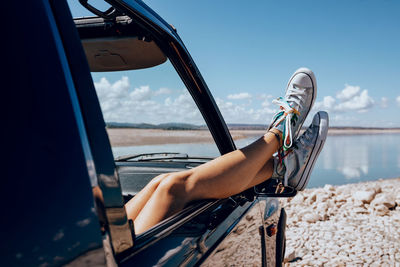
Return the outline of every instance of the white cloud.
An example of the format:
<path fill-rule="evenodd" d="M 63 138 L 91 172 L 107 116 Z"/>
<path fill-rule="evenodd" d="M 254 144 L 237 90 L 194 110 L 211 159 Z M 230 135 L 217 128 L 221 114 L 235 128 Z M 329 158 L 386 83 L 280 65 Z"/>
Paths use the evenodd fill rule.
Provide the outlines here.
<path fill-rule="evenodd" d="M 276 110 L 269 108 L 269 103 L 268 105 L 265 101 L 261 104 L 261 108 L 250 107 L 244 103 L 233 103 L 229 101 L 226 101 L 220 98 L 216 98 L 216 102 L 224 118 L 227 123 L 253 123 L 268 124 Z"/>
<path fill-rule="evenodd" d="M 137 101 L 148 100 L 150 100 L 152 96 L 153 92 L 151 91 L 149 86 L 140 86 L 139 88 L 135 88 L 130 94 L 131 98 Z"/>
<path fill-rule="evenodd" d="M 316 102 L 314 106 L 317 110 L 321 109 L 330 110 L 334 107 L 334 105 L 336 102 L 335 98 L 334 98 L 331 96 L 325 96 L 321 102 Z"/>
<path fill-rule="evenodd" d="M 329 96 L 325 96 L 327 97 L 324 97 L 323 101 L 323 105 L 327 108 L 329 109 L 333 108 L 336 101 L 333 97 Z"/>
<path fill-rule="evenodd" d="M 273 95 L 269 94 L 262 93 L 264 94 L 260 94 L 259 97 L 259 98 L 264 100 L 267 99 L 272 99 L 273 97 Z"/>
<path fill-rule="evenodd" d="M 252 97 L 252 95 L 246 92 L 242 92 L 242 93 L 235 94 L 231 94 L 227 96 L 228 99 L 239 100 L 247 99 L 251 99 Z"/>
<path fill-rule="evenodd" d="M 359 93 L 361 89 L 359 86 L 353 86 L 346 84 L 345 83 L 345 88 L 341 91 L 337 93 L 336 97 L 341 100 L 344 101 L 345 101 L 349 100 L 357 95 L 359 95 Z"/>
<path fill-rule="evenodd" d="M 366 111 L 373 106 L 374 102 L 374 101 L 368 94 L 368 90 L 364 90 L 362 91 L 356 95 L 354 95 L 346 101 L 338 104 L 339 105 L 336 105 L 334 109 L 338 111 L 348 111 L 352 110 L 361 112 L 365 112 Z"/>
<path fill-rule="evenodd" d="M 168 88 L 162 88 L 154 90 L 148 86 L 132 87 L 128 77 L 123 77 L 114 83 L 110 83 L 106 78 L 101 78 L 99 82 L 95 83 L 96 90 L 98 94 L 104 117 L 106 122 L 124 122 L 139 123 L 144 122 L 157 124 L 167 122 L 188 122 L 196 124 L 204 124 L 204 121 L 190 94 L 185 89 L 184 91 L 172 90 Z M 258 106 L 254 104 L 249 104 L 253 97 L 250 93 L 242 92 L 243 93 L 227 95 L 227 99 L 216 98 L 216 102 L 219 107 L 224 118 L 229 123 L 257 123 L 268 124 L 277 108 L 270 104 L 272 96 L 268 95 L 260 95 L 256 97 Z"/>
<path fill-rule="evenodd" d="M 356 111 L 360 113 L 365 112 L 369 109 L 373 107 L 374 103 L 373 98 L 368 95 L 368 90 L 363 90 L 358 86 L 352 86 L 346 84 L 344 89 L 336 94 L 336 99 L 331 96 L 325 96 L 322 101 L 315 103 L 315 109 L 322 109 L 330 111 L 346 112 L 347 111 Z"/>
<path fill-rule="evenodd" d="M 141 86 L 137 88 L 132 88 L 128 77 L 123 77 L 114 83 L 110 83 L 106 78 L 101 78 L 99 82 L 95 83 L 96 90 L 100 101 L 105 121 L 110 122 L 122 122 L 139 123 L 144 122 L 148 123 L 181 122 L 188 122 L 196 124 L 205 124 L 193 100 L 187 91 L 173 95 L 173 90 L 166 88 L 161 88 L 157 90 L 153 90 L 148 86 Z M 164 94 L 165 100 L 153 99 L 156 97 L 158 98 Z"/>
<path fill-rule="evenodd" d="M 400 105 L 400 96 L 397 96 L 396 98 L 396 102 L 399 107 Z"/>
<path fill-rule="evenodd" d="M 103 112 L 104 119 L 108 122 L 126 122 L 139 123 L 143 122 L 156 124 L 167 122 L 187 122 L 197 124 L 205 123 L 192 98 L 186 89 L 152 88 L 147 85 L 136 87 L 132 86 L 128 77 L 124 77 L 113 83 L 102 77 L 95 85 Z M 216 102 L 219 107 L 224 118 L 227 123 L 246 123 L 269 124 L 273 114 L 278 110 L 277 106 L 271 104 L 272 96 L 267 94 L 258 94 L 252 95 L 246 91 L 236 94 L 231 94 L 225 97 L 216 98 Z M 358 113 L 366 112 L 374 106 L 375 102 L 373 98 L 369 96 L 368 91 L 360 87 L 346 84 L 343 89 L 332 96 L 324 96 L 321 101 L 315 103 L 312 114 L 319 110 L 325 110 L 329 112 L 332 125 L 360 125 L 360 119 Z M 376 101 L 378 106 L 387 107 L 390 100 L 385 96 Z M 400 107 L 400 95 L 395 100 Z"/>
<path fill-rule="evenodd" d="M 263 101 L 261 105 L 263 106 L 261 107 L 267 107 L 271 106 L 271 101 L 269 99 L 265 99 L 267 100 Z"/>
<path fill-rule="evenodd" d="M 159 90 L 155 91 L 154 95 L 155 94 L 156 95 L 171 94 L 172 92 L 172 90 L 168 88 L 160 88 Z"/>

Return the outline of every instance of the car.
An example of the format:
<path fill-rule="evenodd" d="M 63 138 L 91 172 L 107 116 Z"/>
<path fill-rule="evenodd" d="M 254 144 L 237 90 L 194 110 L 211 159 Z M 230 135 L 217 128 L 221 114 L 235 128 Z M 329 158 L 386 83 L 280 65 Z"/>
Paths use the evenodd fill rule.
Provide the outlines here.
<path fill-rule="evenodd" d="M 207 157 L 195 157 L 182 153 L 162 153 L 163 151 L 114 158 L 103 115 L 90 71 L 113 71 L 152 68 L 169 60 L 193 99 L 211 134 L 220 154 L 224 154 L 237 149 L 232 136 L 204 79 L 176 30 L 140 0 L 109 0 L 110 8 L 103 12 L 85 0 L 80 1 L 81 5 L 92 12 L 95 16 L 73 19 L 67 2 L 62 0 L 9 1 L 1 5 L 7 10 L 3 35 L 8 38 L 2 43 L 5 68 L 4 76 L 13 86 L 4 89 L 4 155 L 1 194 L 4 205 L 1 226 L 3 235 L 1 265 L 6 266 L 186 266 L 212 265 L 230 243 L 241 242 L 243 246 L 255 241 L 258 245 L 259 265 L 278 266 L 282 264 L 285 247 L 286 212 L 279 205 L 278 197 L 294 196 L 297 192 L 289 188 L 281 188 L 278 182 L 272 180 L 234 196 L 224 199 L 196 201 L 142 234 L 135 234 L 132 221 L 128 220 L 124 205 L 140 189 L 123 183 L 140 179 L 142 183 L 161 173 L 187 169 L 211 160 Z M 242 240 L 236 236 L 242 223 L 255 208 L 259 214 L 253 218 L 257 233 L 252 240 Z M 132 51 L 139 51 L 136 56 L 132 56 Z"/>

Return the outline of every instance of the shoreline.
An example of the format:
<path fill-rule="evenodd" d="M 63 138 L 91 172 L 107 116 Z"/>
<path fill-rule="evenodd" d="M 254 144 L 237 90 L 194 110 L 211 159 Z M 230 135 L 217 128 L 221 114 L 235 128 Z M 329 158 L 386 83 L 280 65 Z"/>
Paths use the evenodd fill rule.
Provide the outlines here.
<path fill-rule="evenodd" d="M 172 130 L 150 129 L 122 128 L 108 128 L 107 130 L 112 147 L 140 146 L 149 145 L 177 144 L 188 143 L 210 143 L 214 142 L 209 130 Z M 388 134 L 400 134 L 400 129 L 342 129 L 330 128 L 327 134 L 332 136 L 349 135 L 365 135 Z M 260 137 L 265 134 L 266 130 L 230 130 L 233 140 L 237 140 L 255 137 Z"/>

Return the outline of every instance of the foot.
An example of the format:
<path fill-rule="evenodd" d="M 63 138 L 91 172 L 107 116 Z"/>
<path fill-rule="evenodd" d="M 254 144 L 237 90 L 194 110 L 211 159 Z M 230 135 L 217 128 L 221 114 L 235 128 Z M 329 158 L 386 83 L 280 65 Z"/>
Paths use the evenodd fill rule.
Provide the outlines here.
<path fill-rule="evenodd" d="M 307 130 L 295 141 L 292 148 L 288 150 L 284 156 L 283 161 L 279 162 L 279 159 L 275 158 L 274 174 L 273 177 L 283 181 L 284 186 L 288 186 L 300 191 L 304 190 L 309 180 L 312 171 L 319 154 L 322 149 L 327 136 L 329 125 L 328 113 L 321 111 L 315 115 L 311 124 Z"/>
<path fill-rule="evenodd" d="M 275 128 L 282 132 L 283 148 L 285 150 L 289 149 L 297 138 L 299 132 L 316 98 L 317 86 L 315 77 L 312 71 L 306 68 L 300 68 L 293 74 L 288 83 L 286 90 L 285 96 L 274 100 L 273 103 L 274 103 L 280 106 L 280 110 L 274 116 L 270 128 Z"/>

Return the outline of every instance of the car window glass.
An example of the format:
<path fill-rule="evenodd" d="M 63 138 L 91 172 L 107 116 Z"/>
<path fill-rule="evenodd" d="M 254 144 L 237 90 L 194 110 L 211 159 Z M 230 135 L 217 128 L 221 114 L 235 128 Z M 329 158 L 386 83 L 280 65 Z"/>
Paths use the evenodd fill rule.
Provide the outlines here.
<path fill-rule="evenodd" d="M 115 158 L 128 155 L 148 153 L 165 152 L 185 153 L 191 156 L 207 156 L 214 157 L 219 154 L 216 146 L 202 116 L 190 95 L 169 61 L 161 65 L 146 69 L 138 70 L 114 72 L 93 72 L 92 76 L 103 114 Z"/>

